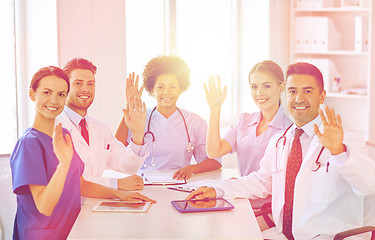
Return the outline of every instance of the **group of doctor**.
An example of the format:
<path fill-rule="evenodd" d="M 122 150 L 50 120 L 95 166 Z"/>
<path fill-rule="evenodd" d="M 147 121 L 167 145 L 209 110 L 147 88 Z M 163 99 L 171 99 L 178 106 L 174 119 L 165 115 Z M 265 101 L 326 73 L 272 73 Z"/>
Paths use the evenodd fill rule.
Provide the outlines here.
<path fill-rule="evenodd" d="M 87 112 L 95 97 L 96 65 L 82 57 L 69 60 L 62 69 L 53 66 L 42 68 L 34 75 L 30 85 L 29 95 L 35 106 L 35 118 L 33 124 L 18 141 L 10 159 L 14 192 L 17 196 L 17 210 L 14 228 L 14 239 L 66 239 L 81 208 L 81 196 L 127 200 L 155 201 L 137 192 L 128 192 L 143 189 L 143 179 L 135 174 L 141 169 L 175 169 L 174 179 L 187 179 L 193 174 L 219 169 L 221 165 L 220 157 L 229 153 L 237 152 L 239 167 L 242 178 L 225 181 L 215 188 L 202 187 L 190 194 L 187 199 L 196 198 L 232 197 L 263 198 L 272 195 L 272 210 L 276 228 L 264 231 L 264 236 L 303 239 L 327 235 L 363 224 L 363 196 L 375 192 L 375 182 L 372 177 L 375 170 L 375 162 L 362 153 L 362 145 L 357 141 L 353 143 L 345 139 L 340 116 L 336 115 L 333 109 L 325 108 L 325 113 L 319 108 L 326 98 L 322 75 L 315 66 L 305 63 L 297 63 L 289 66 L 285 81 L 282 69 L 273 61 L 264 61 L 257 64 L 250 70 L 249 80 L 252 98 L 261 111 L 250 114 L 244 113 L 221 139 L 219 129 L 221 106 L 226 96 L 226 86 L 222 89 L 219 77 L 211 77 L 205 88 L 207 101 L 210 108 L 209 124 L 196 114 L 177 107 L 177 99 L 190 85 L 190 70 L 183 60 L 175 56 L 161 56 L 152 59 L 148 62 L 143 73 L 143 86 L 138 88 L 139 78 L 133 73 L 126 79 L 126 107 L 115 136 L 110 131 L 108 125 L 96 118 L 88 116 Z M 292 180 L 286 180 L 286 176 L 290 174 L 289 153 L 293 151 L 295 139 L 300 141 L 300 166 Z M 129 177 L 115 180 L 102 177 L 103 171 L 108 168 L 133 175 Z M 143 88 L 157 100 L 157 107 L 147 109 L 141 98 Z M 287 117 L 281 105 L 281 95 L 285 90 L 288 110 L 293 118 L 294 123 Z M 285 195 L 286 190 L 292 188 L 292 209 L 284 210 L 284 205 L 290 204 L 290 191 Z M 304 130 L 299 138 L 293 134 L 300 129 Z M 193 155 L 197 163 L 190 164 Z"/>

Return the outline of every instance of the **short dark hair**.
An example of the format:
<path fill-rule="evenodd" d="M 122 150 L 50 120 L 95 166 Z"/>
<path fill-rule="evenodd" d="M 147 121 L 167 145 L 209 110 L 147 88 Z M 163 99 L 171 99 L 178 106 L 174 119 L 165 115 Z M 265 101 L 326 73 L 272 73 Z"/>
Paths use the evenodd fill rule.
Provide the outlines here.
<path fill-rule="evenodd" d="M 185 61 L 180 58 L 176 56 L 171 55 L 169 56 L 162 56 L 156 57 L 150 60 L 147 64 L 142 75 L 145 88 L 150 94 L 153 89 L 155 84 L 156 79 L 159 75 L 166 74 L 171 74 L 175 75 L 179 83 L 180 88 L 182 92 L 186 90 L 190 85 L 190 70 L 188 66 Z"/>
<path fill-rule="evenodd" d="M 92 62 L 84 58 L 78 57 L 77 57 L 68 61 L 65 65 L 63 69 L 65 73 L 69 76 L 71 72 L 72 71 L 76 69 L 83 69 L 90 70 L 93 74 L 94 75 L 96 74 L 97 68 Z"/>
<path fill-rule="evenodd" d="M 309 63 L 303 62 L 299 62 L 289 65 L 286 74 L 286 78 L 287 80 L 289 76 L 295 74 L 304 74 L 309 75 L 315 78 L 315 80 L 319 88 L 319 92 L 321 93 L 324 89 L 324 83 L 322 74 L 320 70 L 315 66 Z"/>
<path fill-rule="evenodd" d="M 70 83 L 69 78 L 62 69 L 59 68 L 54 66 L 47 66 L 49 67 L 44 67 L 39 69 L 33 76 L 29 87 L 30 88 L 35 92 L 39 86 L 39 83 L 42 78 L 50 76 L 54 76 L 58 77 L 62 79 L 67 83 L 68 87 L 67 93 L 69 92 L 70 88 Z"/>
<path fill-rule="evenodd" d="M 284 82 L 284 76 L 283 71 L 280 66 L 276 63 L 270 60 L 267 60 L 260 62 L 253 66 L 249 74 L 249 81 L 252 74 L 256 72 L 264 73 L 264 74 L 268 75 L 274 79 L 280 84 Z"/>

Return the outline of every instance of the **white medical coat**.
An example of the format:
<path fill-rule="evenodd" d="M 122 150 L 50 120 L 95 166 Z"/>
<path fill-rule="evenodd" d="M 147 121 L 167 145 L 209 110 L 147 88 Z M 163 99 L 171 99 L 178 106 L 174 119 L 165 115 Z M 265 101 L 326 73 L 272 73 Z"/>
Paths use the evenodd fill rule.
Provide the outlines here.
<path fill-rule="evenodd" d="M 335 234 L 339 232 L 364 225 L 364 196 L 375 192 L 375 161 L 366 155 L 366 146 L 364 141 L 360 141 L 351 134 L 344 132 L 344 142 L 350 155 L 346 161 L 332 156 L 328 150 L 324 149 L 320 157 L 321 167 L 315 173 L 312 169 L 322 146 L 315 134 L 303 158 L 301 167 L 296 178 L 294 197 L 293 220 L 293 234 L 296 239 L 332 239 Z M 272 194 L 272 210 L 277 232 L 282 235 L 282 229 L 285 182 L 285 171 L 292 140 L 292 133 L 295 128 L 295 124 L 286 134 L 286 143 L 283 151 L 281 142 L 276 149 L 276 143 L 283 133 L 276 134 L 270 141 L 263 158 L 260 163 L 260 170 L 239 179 L 225 181 L 217 187 L 224 192 L 224 197 L 229 198 L 235 197 L 254 198 L 262 198 Z M 329 168 L 327 173 L 327 162 L 330 162 Z"/>
<path fill-rule="evenodd" d="M 145 159 L 148 155 L 147 148 L 144 152 L 146 153 L 142 157 L 138 156 L 133 150 L 130 145 L 126 147 L 114 137 L 109 128 L 109 126 L 102 121 L 89 116 L 85 116 L 89 131 L 90 146 L 87 144 L 77 127 L 69 118 L 64 110 L 56 119 L 56 124 L 61 122 L 63 126 L 70 131 L 75 149 L 85 164 L 83 176 L 86 180 L 112 187 L 117 187 L 115 183 L 109 179 L 101 177 L 105 169 L 110 169 L 128 174 L 136 174 L 141 168 Z M 134 143 L 129 143 L 134 145 Z"/>

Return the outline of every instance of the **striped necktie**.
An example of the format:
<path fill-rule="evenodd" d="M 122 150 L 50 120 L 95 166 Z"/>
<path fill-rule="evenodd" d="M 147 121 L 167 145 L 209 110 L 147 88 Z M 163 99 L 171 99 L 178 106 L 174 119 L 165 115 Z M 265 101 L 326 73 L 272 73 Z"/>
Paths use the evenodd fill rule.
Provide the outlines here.
<path fill-rule="evenodd" d="M 294 240 L 292 233 L 292 226 L 293 206 L 294 194 L 295 180 L 301 165 L 302 161 L 302 152 L 300 140 L 300 136 L 304 131 L 301 129 L 296 129 L 294 139 L 292 145 L 287 164 L 286 172 L 285 189 L 285 200 L 283 216 L 283 232 L 285 236 L 286 236 L 288 240 Z"/>

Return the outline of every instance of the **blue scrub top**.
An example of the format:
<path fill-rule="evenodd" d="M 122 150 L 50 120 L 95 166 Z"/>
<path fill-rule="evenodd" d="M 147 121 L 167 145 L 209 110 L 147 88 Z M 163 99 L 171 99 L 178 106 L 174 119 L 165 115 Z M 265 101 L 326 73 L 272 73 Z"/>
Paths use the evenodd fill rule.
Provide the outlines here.
<path fill-rule="evenodd" d="M 17 210 L 14 227 L 13 239 L 66 239 L 81 209 L 80 197 L 81 193 L 80 188 L 80 178 L 84 169 L 84 165 L 75 150 L 66 179 L 62 194 L 51 216 L 45 216 L 40 213 L 36 207 L 29 186 L 30 184 L 46 186 L 53 175 L 59 162 L 53 150 L 52 138 L 46 134 L 30 127 L 18 141 L 10 158 L 13 184 L 13 190 L 17 197 Z M 69 134 L 68 130 L 63 129 L 64 135 Z"/>

